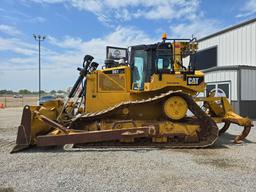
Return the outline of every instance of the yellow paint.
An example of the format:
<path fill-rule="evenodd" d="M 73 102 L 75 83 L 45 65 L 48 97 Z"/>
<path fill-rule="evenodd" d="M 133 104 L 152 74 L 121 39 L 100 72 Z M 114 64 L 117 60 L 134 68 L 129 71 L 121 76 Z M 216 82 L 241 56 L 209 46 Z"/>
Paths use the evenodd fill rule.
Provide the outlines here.
<path fill-rule="evenodd" d="M 208 108 L 209 112 L 216 123 L 224 122 L 228 121 L 236 124 L 242 126 L 248 127 L 252 126 L 252 122 L 249 118 L 243 117 L 239 115 L 234 112 L 232 107 L 230 103 L 226 97 L 217 97 L 209 96 L 211 97 L 203 98 L 196 98 L 195 101 L 204 101 L 207 108 Z"/>
<path fill-rule="evenodd" d="M 168 34 L 164 33 L 162 35 L 162 40 L 163 40 L 167 39 L 167 35 Z"/>
<path fill-rule="evenodd" d="M 179 72 L 174 73 L 176 74 L 162 74 L 162 80 L 159 79 L 159 75 L 157 74 L 153 74 L 151 77 L 151 81 L 147 83 L 145 83 L 145 91 L 154 91 L 162 89 L 167 88 L 170 90 L 184 90 L 184 92 L 194 95 L 198 92 L 203 92 L 205 88 L 206 84 L 203 82 L 199 85 L 188 86 L 186 80 L 184 80 L 184 75 Z M 195 74 L 193 75 L 187 75 L 187 77 L 192 77 L 190 76 L 197 77 L 204 77 L 204 74 L 200 71 L 195 71 Z"/>
<path fill-rule="evenodd" d="M 46 133 L 54 129 L 50 127 L 41 120 L 38 116 L 33 113 L 35 110 L 39 111 L 39 113 L 51 119 L 56 120 L 58 115 L 60 111 L 62 106 L 63 106 L 63 102 L 59 100 L 54 100 L 56 101 L 49 101 L 45 103 L 41 106 L 30 106 L 31 114 L 32 112 L 31 127 L 31 143 L 37 142 L 34 140 L 37 134 L 38 135 L 40 133 Z"/>
<path fill-rule="evenodd" d="M 160 134 L 183 134 L 189 136 L 195 136 L 197 135 L 196 131 L 199 130 L 199 125 L 195 125 L 183 123 L 177 123 L 169 121 L 164 122 L 159 124 L 160 129 L 159 130 Z"/>
<path fill-rule="evenodd" d="M 186 113 L 187 113 L 188 107 L 186 102 L 182 97 L 178 96 L 173 96 L 171 97 L 165 101 L 164 106 L 164 111 L 165 115 L 169 117 L 171 119 L 175 120 L 179 120 L 185 117 Z"/>
<path fill-rule="evenodd" d="M 120 67 L 110 68 L 96 71 L 91 74 L 87 75 L 86 98 L 85 103 L 86 107 L 85 112 L 94 112 L 102 110 L 110 107 L 125 101 L 146 99 L 167 91 L 172 90 L 182 90 L 187 93 L 193 95 L 199 92 L 203 92 L 205 87 L 205 83 L 203 82 L 198 85 L 187 85 L 187 82 L 183 75 L 179 72 L 172 74 L 162 74 L 162 80 L 160 80 L 158 74 L 153 74 L 150 82 L 146 82 L 144 85 L 144 91 L 132 90 L 131 79 L 131 72 L 130 67 L 126 66 L 122 66 Z M 196 71 L 194 75 L 187 75 L 187 77 L 193 76 L 194 77 L 203 77 L 204 75 L 201 71 Z M 124 70 L 124 74 L 109 74 L 108 72 L 114 70 Z"/>

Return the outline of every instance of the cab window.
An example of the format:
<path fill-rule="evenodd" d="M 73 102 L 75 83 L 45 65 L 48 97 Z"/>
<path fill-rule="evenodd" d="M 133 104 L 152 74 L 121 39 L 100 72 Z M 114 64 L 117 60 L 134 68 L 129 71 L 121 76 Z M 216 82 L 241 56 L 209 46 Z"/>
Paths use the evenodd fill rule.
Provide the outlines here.
<path fill-rule="evenodd" d="M 143 90 L 144 88 L 145 75 L 144 72 L 144 67 L 147 62 L 147 52 L 143 50 L 136 50 L 135 52 L 134 59 L 134 63 L 132 71 L 133 89 L 136 90 Z"/>
<path fill-rule="evenodd" d="M 165 71 L 169 70 L 169 71 L 171 70 L 172 62 L 171 57 L 169 56 L 158 56 L 156 59 L 156 63 L 157 71 Z"/>

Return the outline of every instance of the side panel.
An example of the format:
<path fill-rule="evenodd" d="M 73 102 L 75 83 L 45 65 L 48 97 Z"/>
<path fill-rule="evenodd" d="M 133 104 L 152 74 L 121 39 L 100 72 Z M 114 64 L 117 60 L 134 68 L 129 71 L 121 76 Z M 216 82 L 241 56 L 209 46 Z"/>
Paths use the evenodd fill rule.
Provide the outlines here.
<path fill-rule="evenodd" d="M 117 67 L 115 68 L 111 68 L 103 70 L 99 70 L 94 73 L 87 76 L 86 97 L 86 112 L 95 112 L 112 106 L 118 103 L 125 101 L 130 100 L 130 88 L 131 84 L 130 77 L 130 67 Z"/>
<path fill-rule="evenodd" d="M 145 91 L 151 91 L 158 90 L 166 88 L 168 88 L 168 90 L 184 90 L 191 94 L 195 94 L 198 92 L 204 92 L 205 87 L 204 78 L 204 74 L 200 71 L 196 71 L 195 74 L 189 74 L 185 75 L 178 72 L 175 74 L 161 74 L 163 75 L 156 74 L 152 75 L 151 80 L 150 82 L 146 83 L 145 84 Z"/>

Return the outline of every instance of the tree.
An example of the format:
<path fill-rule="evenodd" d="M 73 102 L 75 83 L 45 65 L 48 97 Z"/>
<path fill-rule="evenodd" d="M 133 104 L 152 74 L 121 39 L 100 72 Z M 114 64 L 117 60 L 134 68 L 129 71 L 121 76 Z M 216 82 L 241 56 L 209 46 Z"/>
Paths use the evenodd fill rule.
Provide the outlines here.
<path fill-rule="evenodd" d="M 58 90 L 57 93 L 64 93 L 66 92 L 62 90 Z"/>
<path fill-rule="evenodd" d="M 14 94 L 16 93 L 11 90 L 0 90 L 0 94 Z"/>
<path fill-rule="evenodd" d="M 40 93 L 42 94 L 46 94 L 47 92 L 43 90 L 41 90 Z"/>
<path fill-rule="evenodd" d="M 57 91 L 53 90 L 49 92 L 52 94 L 56 94 L 56 92 Z"/>
<path fill-rule="evenodd" d="M 22 89 L 18 91 L 18 93 L 23 95 L 27 94 L 31 94 L 31 91 L 30 91 L 26 89 Z"/>

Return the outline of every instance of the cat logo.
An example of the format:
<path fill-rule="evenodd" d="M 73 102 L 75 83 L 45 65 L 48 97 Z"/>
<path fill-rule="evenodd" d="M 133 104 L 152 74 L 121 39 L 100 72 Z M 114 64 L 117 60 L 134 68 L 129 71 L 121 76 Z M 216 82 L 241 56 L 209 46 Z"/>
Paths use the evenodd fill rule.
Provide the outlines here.
<path fill-rule="evenodd" d="M 198 85 L 203 81 L 203 77 L 187 77 L 187 85 Z"/>

